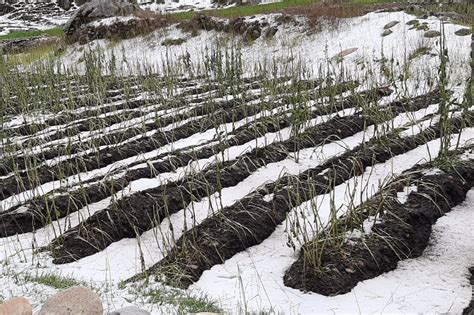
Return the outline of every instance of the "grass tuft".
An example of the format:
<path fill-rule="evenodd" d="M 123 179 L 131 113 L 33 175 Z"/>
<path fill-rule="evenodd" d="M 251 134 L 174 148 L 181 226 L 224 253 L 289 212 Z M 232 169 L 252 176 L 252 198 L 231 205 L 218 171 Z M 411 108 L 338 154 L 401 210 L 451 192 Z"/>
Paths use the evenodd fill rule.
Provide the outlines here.
<path fill-rule="evenodd" d="M 52 287 L 58 289 L 67 289 L 71 287 L 78 286 L 84 286 L 87 284 L 86 283 L 78 281 L 72 278 L 66 277 L 57 276 L 52 274 L 44 274 L 46 275 L 42 275 L 28 279 L 32 282 L 36 282 L 36 283 Z"/>
<path fill-rule="evenodd" d="M 62 37 L 64 36 L 64 32 L 62 28 L 60 27 L 57 27 L 53 28 L 44 30 L 24 31 L 18 31 L 9 33 L 5 35 L 0 35 L 0 40 L 5 40 L 24 39 L 42 35 L 53 36 Z"/>

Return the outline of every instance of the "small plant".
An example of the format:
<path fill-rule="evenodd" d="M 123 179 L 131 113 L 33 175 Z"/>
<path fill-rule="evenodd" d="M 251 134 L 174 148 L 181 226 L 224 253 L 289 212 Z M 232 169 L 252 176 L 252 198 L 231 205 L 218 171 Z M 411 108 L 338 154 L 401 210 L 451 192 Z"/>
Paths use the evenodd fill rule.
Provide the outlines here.
<path fill-rule="evenodd" d="M 45 274 L 34 277 L 28 278 L 27 281 L 36 282 L 36 283 L 52 287 L 56 289 L 62 290 L 75 286 L 86 286 L 88 285 L 84 282 L 75 280 L 74 278 L 64 277 L 59 276 L 51 274 Z"/>
<path fill-rule="evenodd" d="M 193 296 L 187 293 L 175 290 L 168 291 L 162 290 L 151 290 L 144 292 L 144 296 L 147 297 L 149 302 L 153 304 L 162 305 L 166 305 L 168 304 L 176 306 L 178 314 L 184 314 L 204 312 L 218 313 L 222 311 L 215 302 L 204 296 Z"/>
<path fill-rule="evenodd" d="M 175 46 L 180 45 L 186 41 L 186 39 L 184 38 L 174 38 L 176 39 L 170 38 L 166 38 L 168 39 L 163 40 L 162 45 L 165 46 Z"/>

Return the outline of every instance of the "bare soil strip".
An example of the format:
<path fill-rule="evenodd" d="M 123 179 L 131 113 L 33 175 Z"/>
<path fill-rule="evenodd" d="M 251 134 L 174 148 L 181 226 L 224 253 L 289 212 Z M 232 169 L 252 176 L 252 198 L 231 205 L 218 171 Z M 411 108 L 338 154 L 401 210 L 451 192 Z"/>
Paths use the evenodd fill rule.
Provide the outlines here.
<path fill-rule="evenodd" d="M 321 247 L 325 240 L 318 240 L 304 245 L 298 260 L 287 271 L 284 277 L 285 285 L 305 291 L 310 291 L 327 296 L 348 293 L 361 281 L 373 278 L 396 268 L 399 261 L 420 256 L 428 245 L 432 226 L 438 218 L 442 216 L 464 200 L 468 191 L 474 186 L 474 161 L 470 160 L 461 163 L 452 171 L 441 174 L 426 175 L 420 174 L 409 180 L 411 185 L 416 185 L 417 190 L 410 193 L 406 202 L 402 203 L 393 198 L 390 202 L 379 203 L 374 197 L 371 202 L 378 205 L 378 212 L 382 213 L 379 223 L 375 223 L 370 234 L 345 242 L 340 246 L 329 244 L 325 244 L 322 250 L 320 266 L 315 266 L 304 259 L 312 254 L 307 252 Z M 417 165 L 416 169 L 421 172 L 423 168 Z"/>
<path fill-rule="evenodd" d="M 186 287 L 198 280 L 203 271 L 207 270 L 249 247 L 260 243 L 270 235 L 278 224 L 282 223 L 290 209 L 307 200 L 317 194 L 324 194 L 328 192 L 335 186 L 363 173 L 366 167 L 371 166 L 375 163 L 387 161 L 393 156 L 401 154 L 439 137 L 439 128 L 435 126 L 415 136 L 401 139 L 394 136 L 382 138 L 383 147 L 379 139 L 374 140 L 331 160 L 320 166 L 302 173 L 297 181 L 290 177 L 276 185 L 270 184 L 262 190 L 221 211 L 187 232 L 178 240 L 176 246 L 167 257 L 147 271 L 151 274 L 156 273 L 160 276 L 164 275 L 168 282 L 182 287 Z M 266 201 L 264 197 L 269 194 L 273 194 L 273 201 Z"/>

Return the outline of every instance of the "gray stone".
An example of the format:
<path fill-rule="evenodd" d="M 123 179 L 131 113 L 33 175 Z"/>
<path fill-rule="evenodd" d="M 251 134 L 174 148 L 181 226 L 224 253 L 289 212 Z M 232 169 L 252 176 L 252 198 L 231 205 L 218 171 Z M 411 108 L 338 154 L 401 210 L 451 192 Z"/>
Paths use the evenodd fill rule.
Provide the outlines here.
<path fill-rule="evenodd" d="M 343 50 L 334 56 L 333 58 L 341 58 L 351 54 L 358 50 L 358 48 L 354 47 L 355 48 L 351 48 Z"/>
<path fill-rule="evenodd" d="M 439 37 L 442 34 L 439 31 L 431 30 L 424 32 L 424 37 L 429 38 Z"/>
<path fill-rule="evenodd" d="M 121 308 L 112 312 L 109 313 L 109 315 L 150 315 L 150 313 L 135 306 L 126 306 L 128 307 Z"/>
<path fill-rule="evenodd" d="M 255 40 L 259 38 L 261 34 L 261 32 L 260 28 L 256 26 L 251 26 L 253 27 L 249 27 L 244 34 L 244 38 L 247 40 L 251 41 Z"/>
<path fill-rule="evenodd" d="M 71 7 L 71 1 L 69 0 L 58 0 L 58 2 L 57 2 L 59 7 L 63 8 L 65 10 L 69 10 Z"/>
<path fill-rule="evenodd" d="M 418 25 L 419 23 L 419 21 L 415 19 L 413 20 L 411 20 L 406 23 L 406 25 Z"/>
<path fill-rule="evenodd" d="M 384 32 L 382 33 L 382 37 L 388 36 L 389 35 L 393 33 L 393 31 L 389 29 L 388 29 L 384 30 Z"/>
<path fill-rule="evenodd" d="M 423 23 L 423 24 L 417 26 L 416 29 L 418 31 L 428 31 L 429 29 L 429 28 L 428 24 Z"/>
<path fill-rule="evenodd" d="M 269 39 L 274 37 L 278 30 L 278 28 L 273 26 L 271 26 L 267 28 L 265 32 L 265 38 L 268 38 Z"/>
<path fill-rule="evenodd" d="M 64 29 L 66 36 L 71 36 L 84 25 L 97 20 L 111 17 L 128 15 L 141 10 L 137 5 L 126 1 L 116 0 L 93 0 L 82 5 L 67 22 L 64 27 Z"/>
<path fill-rule="evenodd" d="M 38 315 L 103 315 L 103 310 L 102 303 L 98 295 L 88 288 L 82 287 L 73 287 L 54 295 L 49 298 L 42 307 Z"/>
<path fill-rule="evenodd" d="M 398 21 L 394 21 L 390 22 L 384 26 L 384 29 L 389 29 L 398 24 L 400 22 Z"/>
<path fill-rule="evenodd" d="M 460 29 L 456 31 L 455 30 L 455 35 L 460 36 L 464 36 L 471 35 L 471 30 L 467 28 L 464 28 Z"/>

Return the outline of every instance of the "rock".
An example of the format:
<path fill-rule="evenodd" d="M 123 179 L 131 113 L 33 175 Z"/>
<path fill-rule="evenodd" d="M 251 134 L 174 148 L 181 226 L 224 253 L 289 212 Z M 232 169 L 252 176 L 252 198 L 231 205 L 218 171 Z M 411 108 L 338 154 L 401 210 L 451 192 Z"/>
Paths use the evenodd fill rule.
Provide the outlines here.
<path fill-rule="evenodd" d="M 386 30 L 391 28 L 399 23 L 399 21 L 394 21 L 390 22 L 384 26 L 385 31 Z"/>
<path fill-rule="evenodd" d="M 73 287 L 71 288 L 51 296 L 42 307 L 38 315 L 74 315 L 78 314 L 91 315 L 103 315 L 103 310 L 102 303 L 98 295 L 88 288 L 82 287 Z"/>
<path fill-rule="evenodd" d="M 16 297 L 18 298 L 13 298 L 5 301 L 4 303 L 0 304 L 0 315 L 31 315 L 32 313 L 32 307 L 31 305 L 26 298 L 20 297 Z"/>
<path fill-rule="evenodd" d="M 422 25 L 418 25 L 416 28 L 416 30 L 421 31 L 428 31 L 429 29 L 429 28 L 428 24 L 423 23 Z"/>
<path fill-rule="evenodd" d="M 239 26 L 237 30 L 237 33 L 242 35 L 247 31 L 248 25 L 246 23 L 242 23 L 240 24 L 239 25 Z"/>
<path fill-rule="evenodd" d="M 393 33 L 393 31 L 389 29 L 388 29 L 384 30 L 384 32 L 382 33 L 382 37 L 388 36 L 389 35 Z"/>
<path fill-rule="evenodd" d="M 276 21 L 281 24 L 287 24 L 291 22 L 294 22 L 295 20 L 293 16 L 287 14 L 283 14 L 276 17 L 275 20 Z"/>
<path fill-rule="evenodd" d="M 357 48 L 348 48 L 350 49 L 346 49 L 340 52 L 333 57 L 337 58 L 341 58 L 353 53 L 359 49 Z"/>
<path fill-rule="evenodd" d="M 406 23 L 406 25 L 418 25 L 419 23 L 419 21 L 415 19 L 413 20 L 411 20 Z"/>
<path fill-rule="evenodd" d="M 87 2 L 91 1 L 89 0 L 75 0 L 74 2 L 79 6 L 81 6 Z"/>
<path fill-rule="evenodd" d="M 269 39 L 275 37 L 273 36 L 277 33 L 278 29 L 277 27 L 271 26 L 272 27 L 268 27 L 265 32 L 265 38 Z"/>
<path fill-rule="evenodd" d="M 431 30 L 424 32 L 424 37 L 429 38 L 439 37 L 442 34 L 439 31 Z"/>
<path fill-rule="evenodd" d="M 438 17 L 443 20 L 463 20 L 464 18 L 465 17 L 461 14 L 454 12 L 440 12 L 436 13 L 433 13 L 433 15 Z"/>
<path fill-rule="evenodd" d="M 65 33 L 67 42 L 78 42 L 84 44 L 96 39 L 126 39 L 146 34 L 154 30 L 165 27 L 169 24 L 169 20 L 158 14 L 143 11 L 137 5 L 118 0 L 95 0 L 84 5 L 71 17 L 65 27 Z M 190 30 L 196 30 L 197 21 L 193 20 L 179 25 L 183 28 L 190 28 Z M 104 17 L 107 20 L 103 21 Z"/>
<path fill-rule="evenodd" d="M 216 22 L 215 26 L 215 30 L 218 31 L 222 31 L 224 30 L 224 26 L 225 26 L 224 22 L 220 21 L 218 22 Z"/>
<path fill-rule="evenodd" d="M 261 31 L 259 27 L 257 26 L 252 26 L 247 29 L 245 35 L 244 33 L 244 38 L 247 40 L 251 40 L 251 41 L 255 40 L 259 38 L 261 34 Z"/>
<path fill-rule="evenodd" d="M 70 9 L 72 5 L 71 6 L 71 1 L 69 0 L 58 0 L 58 6 L 62 8 L 67 11 L 68 10 Z"/>
<path fill-rule="evenodd" d="M 67 22 L 64 27 L 64 32 L 67 37 L 71 37 L 79 31 L 81 27 L 91 22 L 105 18 L 128 15 L 142 10 L 136 5 L 125 1 L 115 0 L 95 0 L 86 3 L 79 8 Z"/>
<path fill-rule="evenodd" d="M 460 29 L 456 31 L 455 30 L 455 35 L 460 36 L 466 36 L 471 34 L 471 30 L 467 28 L 462 28 L 464 29 Z"/>
<path fill-rule="evenodd" d="M 128 306 L 123 308 L 122 308 L 109 313 L 109 315 L 150 315 L 150 313 L 135 306 Z"/>

